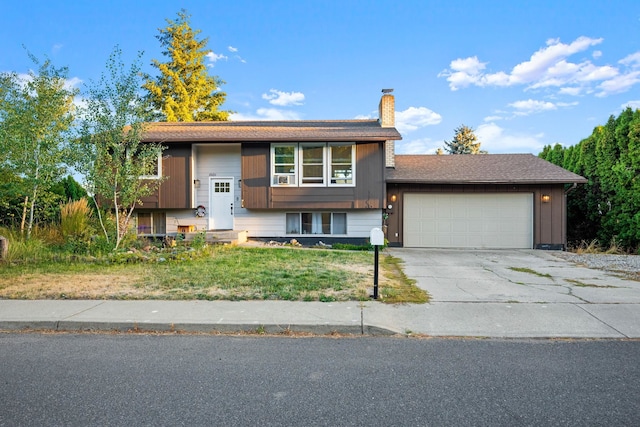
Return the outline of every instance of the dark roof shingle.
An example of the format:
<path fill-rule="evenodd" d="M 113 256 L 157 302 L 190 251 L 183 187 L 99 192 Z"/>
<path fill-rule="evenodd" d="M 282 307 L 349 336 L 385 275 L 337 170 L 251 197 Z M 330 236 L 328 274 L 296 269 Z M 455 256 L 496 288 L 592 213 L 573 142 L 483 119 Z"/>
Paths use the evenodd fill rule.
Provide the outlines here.
<path fill-rule="evenodd" d="M 181 122 L 175 123 L 161 122 L 149 124 L 145 131 L 143 142 L 190 142 L 291 141 L 373 141 L 396 140 L 402 139 L 399 133 L 395 128 L 383 128 L 377 120 L 347 120 L 337 121 L 325 120 L 321 121 L 251 121 L 191 122 Z"/>
<path fill-rule="evenodd" d="M 479 184 L 483 183 L 492 184 L 517 183 L 521 184 L 540 183 L 586 183 L 586 179 L 538 157 L 531 154 L 480 154 L 476 155 L 395 155 L 395 169 L 387 168 L 387 182 L 394 183 L 470 184 Z"/>

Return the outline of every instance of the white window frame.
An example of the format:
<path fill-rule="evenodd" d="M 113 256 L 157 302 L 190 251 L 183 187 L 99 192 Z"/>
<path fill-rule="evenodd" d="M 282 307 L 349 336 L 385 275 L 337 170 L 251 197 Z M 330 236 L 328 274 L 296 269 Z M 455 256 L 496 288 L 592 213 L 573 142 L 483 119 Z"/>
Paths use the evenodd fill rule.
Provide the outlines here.
<path fill-rule="evenodd" d="M 296 186 L 299 168 L 298 161 L 298 143 L 280 143 L 278 144 L 271 144 L 271 186 Z M 276 173 L 276 147 L 294 147 L 294 166 L 293 164 L 294 171 L 287 173 Z M 286 183 L 284 180 L 286 177 Z"/>
<path fill-rule="evenodd" d="M 355 144 L 335 143 L 329 143 L 327 150 L 327 155 L 328 159 L 326 168 L 328 176 L 328 186 L 337 187 L 351 187 L 355 185 L 356 163 L 356 153 Z M 345 180 L 348 178 L 333 178 L 333 170 L 332 147 L 338 147 L 340 146 L 351 146 L 351 175 L 349 183 L 333 183 L 334 179 L 339 180 Z"/>
<path fill-rule="evenodd" d="M 272 187 L 294 186 L 301 187 L 356 187 L 356 144 L 353 142 L 338 142 L 334 143 L 322 142 L 298 142 L 296 143 L 277 143 L 271 144 L 270 161 L 271 174 L 270 179 Z M 348 178 L 334 178 L 332 175 L 332 167 L 331 148 L 338 146 L 351 146 L 351 178 L 349 183 L 331 182 L 335 180 L 342 180 Z M 319 147 L 320 145 L 323 149 L 322 160 L 322 182 L 304 182 L 303 173 L 304 163 L 303 155 L 305 147 Z M 293 170 L 288 173 L 276 172 L 276 147 L 292 147 L 294 150 L 294 159 Z"/>
<path fill-rule="evenodd" d="M 310 211 L 303 212 L 287 212 L 285 215 L 285 234 L 289 236 L 347 236 L 348 232 L 348 216 L 346 212 Z M 303 214 L 319 215 L 326 214 L 330 214 L 330 233 L 304 233 L 302 219 Z M 335 220 L 334 215 L 344 215 L 344 221 L 345 233 L 336 233 L 334 229 Z M 289 232 L 287 219 L 291 215 L 296 215 L 298 224 L 297 223 L 298 232 Z M 320 227 L 322 227 L 322 223 L 320 223 Z"/>
<path fill-rule="evenodd" d="M 153 175 L 144 175 L 139 177 L 139 179 L 161 179 L 162 175 L 162 157 L 163 159 L 162 153 L 158 153 L 157 166 L 157 174 Z"/>
<path fill-rule="evenodd" d="M 298 185 L 306 187 L 325 187 L 327 182 L 327 157 L 328 157 L 327 143 L 299 143 L 297 148 L 298 152 L 300 169 Z M 310 179 L 321 179 L 321 182 L 305 182 L 304 171 L 305 164 L 304 161 L 304 148 L 321 148 L 322 154 L 321 162 L 322 176 L 313 177 Z M 310 165 L 317 165 L 315 162 Z"/>

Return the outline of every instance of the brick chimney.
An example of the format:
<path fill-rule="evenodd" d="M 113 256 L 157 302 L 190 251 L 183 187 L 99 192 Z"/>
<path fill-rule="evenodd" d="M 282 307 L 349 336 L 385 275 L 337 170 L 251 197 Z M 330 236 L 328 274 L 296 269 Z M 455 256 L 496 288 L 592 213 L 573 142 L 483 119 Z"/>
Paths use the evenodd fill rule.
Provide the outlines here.
<path fill-rule="evenodd" d="M 382 96 L 379 105 L 379 120 L 381 127 L 395 127 L 395 102 L 393 94 L 392 96 L 393 89 L 382 89 Z M 391 140 L 387 140 L 385 143 L 385 167 L 395 167 L 395 141 Z"/>

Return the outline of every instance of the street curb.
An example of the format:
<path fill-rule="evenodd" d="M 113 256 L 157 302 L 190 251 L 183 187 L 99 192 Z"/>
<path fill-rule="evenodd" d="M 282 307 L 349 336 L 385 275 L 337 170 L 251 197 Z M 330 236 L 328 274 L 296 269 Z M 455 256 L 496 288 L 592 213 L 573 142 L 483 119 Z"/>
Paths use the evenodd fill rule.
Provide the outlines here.
<path fill-rule="evenodd" d="M 366 325 L 335 325 L 291 324 L 287 325 L 277 324 L 222 324 L 200 323 L 167 323 L 137 322 L 129 321 L 125 322 L 73 321 L 0 321 L 0 331 L 40 331 L 47 330 L 72 332 L 79 331 L 153 332 L 189 332 L 212 333 L 244 333 L 267 334 L 306 333 L 317 335 L 329 335 L 334 334 L 380 336 L 390 336 L 397 335 L 397 332 L 376 326 Z"/>

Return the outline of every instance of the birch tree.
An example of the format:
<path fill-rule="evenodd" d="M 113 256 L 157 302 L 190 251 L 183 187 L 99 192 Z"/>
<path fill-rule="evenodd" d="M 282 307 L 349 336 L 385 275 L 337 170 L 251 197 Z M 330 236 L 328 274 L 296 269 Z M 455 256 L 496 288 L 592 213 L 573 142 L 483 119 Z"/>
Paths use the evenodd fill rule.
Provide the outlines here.
<path fill-rule="evenodd" d="M 86 93 L 86 107 L 83 113 L 80 137 L 75 141 L 78 145 L 76 162 L 77 168 L 84 176 L 87 189 L 91 193 L 99 213 L 104 208 L 114 215 L 115 242 L 113 247 L 117 250 L 128 231 L 134 209 L 142 204 L 141 199 L 157 190 L 161 182 L 160 157 L 163 149 L 160 144 L 141 142 L 149 109 L 140 93 L 141 81 L 141 53 L 129 68 L 123 63 L 121 50 L 117 47 L 110 56 L 107 65 L 107 72 L 103 74 L 99 82 L 90 84 Z M 104 216 L 99 217 L 106 240 L 110 239 Z"/>
<path fill-rule="evenodd" d="M 48 59 L 42 62 L 29 52 L 29 59 L 38 67 L 37 71 L 30 70 L 26 77 L 21 77 L 14 73 L 5 73 L 0 78 L 0 150 L 3 154 L 0 158 L 3 169 L 20 177 L 20 182 L 25 191 L 22 223 L 22 230 L 26 226 L 27 238 L 30 237 L 36 217 L 36 206 L 42 196 L 65 171 L 66 145 L 74 118 L 73 100 L 78 91 L 68 86 L 68 71 L 66 67 L 56 68 Z"/>

